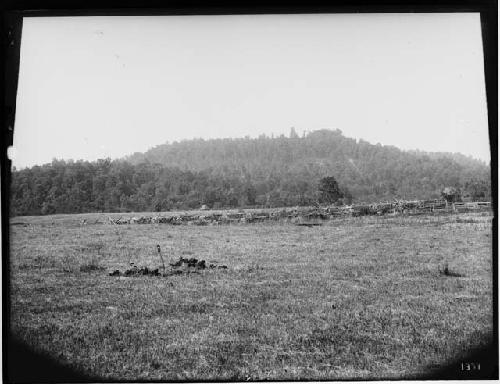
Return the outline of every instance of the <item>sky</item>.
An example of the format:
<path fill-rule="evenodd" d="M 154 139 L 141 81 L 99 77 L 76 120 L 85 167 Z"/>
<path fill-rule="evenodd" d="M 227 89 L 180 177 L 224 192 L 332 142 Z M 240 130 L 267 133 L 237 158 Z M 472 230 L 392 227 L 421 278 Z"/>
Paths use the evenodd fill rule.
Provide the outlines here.
<path fill-rule="evenodd" d="M 284 15 L 65 17 L 24 18 L 23 25 L 14 142 L 14 147 L 9 153 L 17 169 L 47 163 L 55 159 L 95 160 L 108 157 L 115 158 L 146 150 L 159 144 L 193 138 L 210 138 L 289 134 L 292 126 L 300 134 L 320 129 L 340 129 L 345 136 L 406 149 L 461 153 L 489 162 L 490 158 L 482 44 L 479 13 L 435 14 L 352 14 Z"/>

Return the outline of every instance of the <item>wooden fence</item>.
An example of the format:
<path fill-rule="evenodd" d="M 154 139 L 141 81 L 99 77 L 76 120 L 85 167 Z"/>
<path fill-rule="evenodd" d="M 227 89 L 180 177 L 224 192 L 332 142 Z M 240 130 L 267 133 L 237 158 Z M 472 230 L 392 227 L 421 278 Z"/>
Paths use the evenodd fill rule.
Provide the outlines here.
<path fill-rule="evenodd" d="M 109 223 L 114 225 L 129 224 L 156 224 L 185 225 L 211 225 L 245 223 L 256 223 L 268 221 L 290 221 L 295 223 L 306 222 L 316 222 L 333 219 L 339 217 L 358 216 L 413 215 L 446 212 L 459 212 L 491 210 L 491 202 L 482 202 L 448 203 L 444 200 L 415 200 L 411 201 L 397 200 L 398 201 L 367 204 L 360 204 L 345 206 L 301 207 L 265 210 L 259 211 L 219 212 L 198 214 L 187 214 L 163 216 L 145 216 L 114 219 L 109 218 Z"/>

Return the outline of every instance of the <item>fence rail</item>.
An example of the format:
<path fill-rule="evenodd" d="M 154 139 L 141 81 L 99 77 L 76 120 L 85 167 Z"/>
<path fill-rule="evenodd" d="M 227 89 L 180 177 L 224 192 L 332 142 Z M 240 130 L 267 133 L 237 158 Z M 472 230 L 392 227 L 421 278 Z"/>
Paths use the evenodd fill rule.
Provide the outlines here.
<path fill-rule="evenodd" d="M 109 216 L 109 223 L 115 225 L 132 224 L 210 225 L 244 223 L 255 223 L 275 220 L 290 221 L 297 224 L 324 221 L 340 217 L 357 216 L 373 216 L 435 213 L 491 210 L 491 202 L 461 202 L 449 203 L 444 200 L 415 200 L 411 201 L 399 200 L 392 202 L 386 202 L 367 204 L 360 204 L 345 206 L 308 207 L 299 207 L 246 212 L 229 212 L 215 213 L 205 212 L 201 214 L 188 214 L 164 216 L 147 216 L 113 219 Z"/>

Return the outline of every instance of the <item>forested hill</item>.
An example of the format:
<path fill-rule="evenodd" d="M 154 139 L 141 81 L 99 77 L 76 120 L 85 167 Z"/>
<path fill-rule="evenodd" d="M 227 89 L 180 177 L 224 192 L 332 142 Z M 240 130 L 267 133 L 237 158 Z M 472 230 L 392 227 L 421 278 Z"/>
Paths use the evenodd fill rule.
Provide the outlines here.
<path fill-rule="evenodd" d="M 444 187 L 453 186 L 476 199 L 488 199 L 490 195 L 490 168 L 482 162 L 459 154 L 443 154 L 403 151 L 391 146 L 374 145 L 362 140 L 358 141 L 344 137 L 340 131 L 320 130 L 300 138 L 292 129 L 290 137 L 271 138 L 267 137 L 235 139 L 189 140 L 158 146 L 142 154 L 137 153 L 121 160 L 101 160 L 94 162 L 54 161 L 50 164 L 12 172 L 12 215 L 25 215 L 101 211 L 159 211 L 198 208 L 203 204 L 215 208 L 233 207 L 311 205 L 319 200 L 318 187 L 321 179 L 333 176 L 337 181 L 345 201 L 365 202 L 391 200 L 395 198 L 414 199 L 437 198 Z"/>
<path fill-rule="evenodd" d="M 468 181 L 473 180 L 489 182 L 491 169 L 483 162 L 461 154 L 441 153 L 428 153 L 420 151 L 404 151 L 392 146 L 373 145 L 365 141 L 345 137 L 340 130 L 321 130 L 310 133 L 304 137 L 299 137 L 293 129 L 289 137 L 270 138 L 263 135 L 256 139 L 245 138 L 237 139 L 189 140 L 156 146 L 145 153 L 135 153 L 125 159 L 134 164 L 146 161 L 193 171 L 209 169 L 212 175 L 230 175 L 250 181 L 259 186 L 259 190 L 265 190 L 261 184 L 271 179 L 282 186 L 281 190 L 290 190 L 303 180 L 314 189 L 318 179 L 327 176 L 334 176 L 340 184 L 348 189 L 356 200 L 367 201 L 377 201 L 396 197 L 407 198 L 418 198 L 437 197 L 444 186 L 455 186 L 463 189 Z"/>

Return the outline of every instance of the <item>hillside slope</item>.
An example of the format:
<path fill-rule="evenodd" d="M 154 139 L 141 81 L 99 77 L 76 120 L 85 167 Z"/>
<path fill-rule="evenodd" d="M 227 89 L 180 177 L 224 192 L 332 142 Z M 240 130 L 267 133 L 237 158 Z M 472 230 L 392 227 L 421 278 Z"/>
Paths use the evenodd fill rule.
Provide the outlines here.
<path fill-rule="evenodd" d="M 397 197 L 408 198 L 418 198 L 437 197 L 444 186 L 454 186 L 463 189 L 471 180 L 489 183 L 491 169 L 483 162 L 460 154 L 440 153 L 429 153 L 418 151 L 404 151 L 392 146 L 373 145 L 363 140 L 358 141 L 344 136 L 340 130 L 322 130 L 313 132 L 302 138 L 297 136 L 273 138 L 262 136 L 256 139 L 238 139 L 190 140 L 157 146 L 144 153 L 136 153 L 125 159 L 134 164 L 146 161 L 193 171 L 208 170 L 214 175 L 231 175 L 250 181 L 254 184 L 261 184 L 272 178 L 279 184 L 293 183 L 298 180 L 314 184 L 322 177 L 333 175 L 341 185 L 346 187 L 355 199 L 370 201 Z"/>

